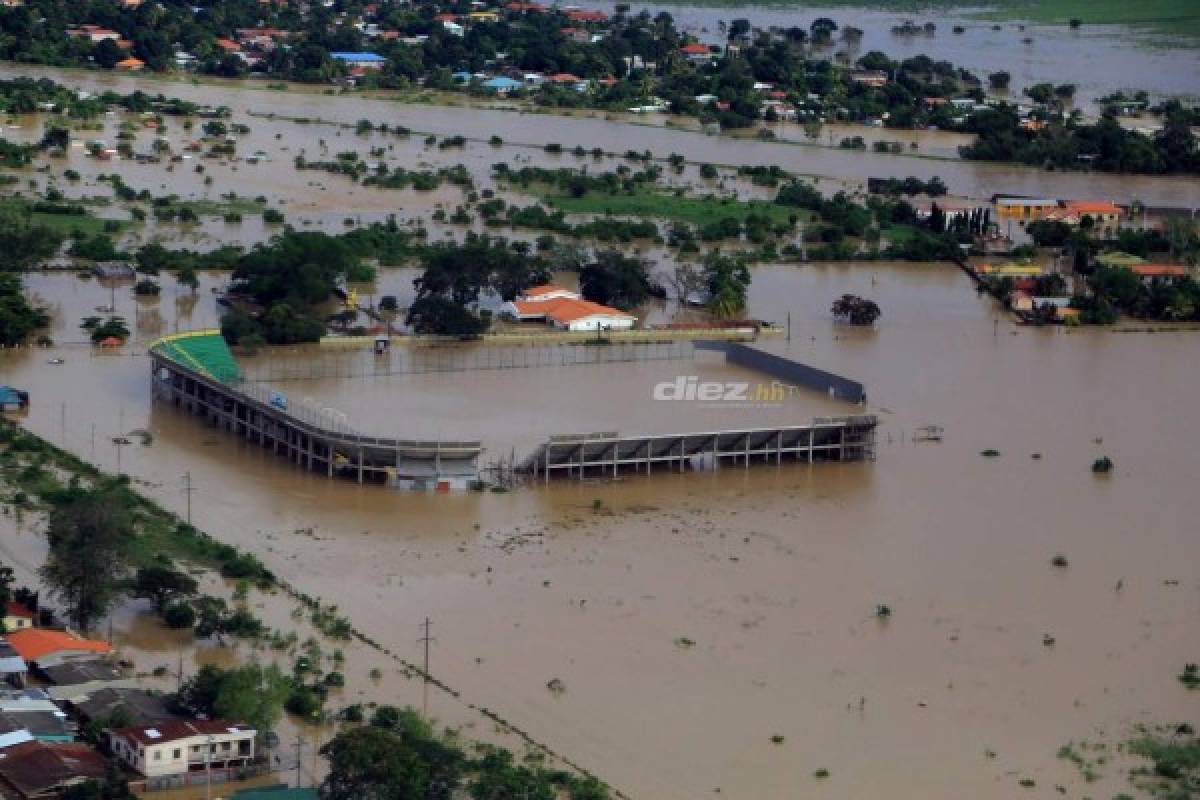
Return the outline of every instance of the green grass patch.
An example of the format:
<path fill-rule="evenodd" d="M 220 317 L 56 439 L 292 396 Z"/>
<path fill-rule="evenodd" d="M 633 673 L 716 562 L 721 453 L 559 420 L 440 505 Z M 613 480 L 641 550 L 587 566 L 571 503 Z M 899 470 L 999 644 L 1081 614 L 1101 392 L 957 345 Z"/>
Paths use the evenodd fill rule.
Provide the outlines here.
<path fill-rule="evenodd" d="M 886 228 L 882 233 L 883 237 L 893 244 L 901 245 L 909 243 L 918 235 L 918 231 L 914 227 L 907 225 L 893 225 Z"/>
<path fill-rule="evenodd" d="M 73 481 L 85 486 L 115 485 L 122 506 L 129 510 L 135 522 L 129 544 L 131 565 L 138 567 L 162 564 L 164 557 L 213 569 L 230 579 L 245 579 L 266 587 L 274 583 L 274 576 L 252 555 L 220 542 L 188 524 L 173 513 L 135 491 L 124 477 L 117 478 L 105 473 L 74 455 L 20 428 L 11 422 L 0 420 L 0 487 L 7 489 L 4 499 L 14 503 L 20 494 L 20 508 L 50 512 Z"/>
<path fill-rule="evenodd" d="M 261 214 L 267 205 L 251 198 L 235 198 L 233 199 L 209 200 L 190 200 L 171 203 L 169 207 L 178 210 L 189 209 L 198 216 L 224 216 L 231 213 L 246 214 Z"/>
<path fill-rule="evenodd" d="M 117 220 L 98 217 L 91 214 L 77 214 L 34 212 L 30 213 L 30 204 L 25 201 L 14 198 L 0 199 L 0 208 L 17 212 L 23 216 L 28 215 L 31 224 L 43 226 L 67 236 L 76 233 L 89 236 L 102 233 L 117 233 L 131 225 L 131 220 Z"/>
<path fill-rule="evenodd" d="M 610 194 L 589 193 L 581 197 L 553 194 L 542 197 L 548 205 L 568 213 L 654 218 L 665 219 L 702 227 L 730 217 L 742 222 L 752 213 L 768 217 L 774 222 L 786 222 L 794 210 L 763 201 L 742 201 L 712 197 L 698 197 L 646 190 L 628 194 Z"/>

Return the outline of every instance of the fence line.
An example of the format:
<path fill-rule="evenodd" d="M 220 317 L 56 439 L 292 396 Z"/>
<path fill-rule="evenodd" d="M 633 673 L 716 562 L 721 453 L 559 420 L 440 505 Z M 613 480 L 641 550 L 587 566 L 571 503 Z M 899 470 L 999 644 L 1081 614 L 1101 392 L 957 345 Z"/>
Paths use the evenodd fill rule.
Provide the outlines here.
<path fill-rule="evenodd" d="M 695 357 L 695 349 L 691 341 L 627 342 L 591 345 L 579 344 L 509 348 L 485 347 L 465 352 L 444 348 L 398 348 L 385 355 L 375 356 L 359 351 L 353 353 L 320 353 L 298 361 L 273 361 L 265 363 L 243 363 L 244 382 L 249 383 L 278 383 L 325 379 L 381 378 L 398 375 L 463 372 L 504 369 L 520 369 L 651 361 L 687 360 Z"/>

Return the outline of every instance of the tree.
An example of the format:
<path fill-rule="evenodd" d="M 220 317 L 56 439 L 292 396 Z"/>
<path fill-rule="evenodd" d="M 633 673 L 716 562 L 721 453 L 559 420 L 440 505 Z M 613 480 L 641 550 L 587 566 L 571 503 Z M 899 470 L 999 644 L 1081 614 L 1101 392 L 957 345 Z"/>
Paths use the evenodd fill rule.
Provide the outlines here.
<path fill-rule="evenodd" d="M 743 260 L 726 256 L 713 251 L 704 261 L 704 276 L 709 298 L 709 309 L 714 315 L 724 318 L 732 317 L 740 313 L 745 308 L 748 290 L 751 280 L 751 274 Z"/>
<path fill-rule="evenodd" d="M 475 336 L 484 332 L 488 326 L 486 321 L 479 315 L 449 298 L 439 295 L 428 295 L 415 301 L 409 308 L 406 322 L 416 333 L 425 334 L 463 336 Z"/>
<path fill-rule="evenodd" d="M 259 731 L 272 730 L 281 717 L 283 704 L 291 690 L 291 682 L 274 663 L 268 666 L 252 663 L 227 671 L 221 681 L 213 706 L 213 711 L 217 717 L 232 721 L 244 722 Z"/>
<path fill-rule="evenodd" d="M 133 590 L 133 596 L 151 600 L 157 611 L 162 612 L 170 602 L 180 597 L 195 595 L 199 586 L 194 578 L 182 572 L 163 565 L 137 569 Z"/>
<path fill-rule="evenodd" d="M 20 278 L 15 274 L 0 272 L 0 345 L 11 346 L 23 343 L 30 333 L 49 324 L 49 318 L 44 309 L 34 307 L 30 305 L 23 292 Z"/>
<path fill-rule="evenodd" d="M 213 665 L 204 665 L 170 699 L 170 706 L 178 712 L 189 715 L 204 715 L 247 724 L 262 732 L 270 730 L 277 724 L 282 715 L 283 704 L 292 687 L 292 682 L 275 665 L 263 666 L 257 663 L 252 663 L 225 671 Z"/>
<path fill-rule="evenodd" d="M 321 797 L 325 800 L 399 800 L 405 798 L 425 798 L 429 789 L 429 777 L 427 767 L 414 751 L 396 734 L 375 726 L 368 726 L 342 731 L 321 750 L 329 761 L 329 772 L 321 787 Z"/>
<path fill-rule="evenodd" d="M 126 57 L 121 48 L 112 39 L 105 39 L 97 44 L 93 51 L 93 57 L 97 65 L 106 69 L 112 69 L 120 61 Z"/>
<path fill-rule="evenodd" d="M 843 319 L 853 325 L 862 326 L 872 326 L 877 319 L 882 314 L 877 304 L 867 299 L 849 294 L 844 294 L 834 302 L 831 311 L 834 316 Z"/>
<path fill-rule="evenodd" d="M 124 318 L 119 316 L 111 316 L 102 323 L 95 325 L 91 330 L 91 339 L 93 343 L 98 343 L 110 337 L 114 337 L 123 341 L 129 339 L 130 333 L 127 324 Z"/>
<path fill-rule="evenodd" d="M 63 241 L 62 235 L 44 225 L 31 223 L 28 215 L 22 213 L 12 206 L 0 207 L 0 271 L 24 271 L 56 255 Z"/>
<path fill-rule="evenodd" d="M 77 628 L 86 632 L 94 621 L 105 614 L 124 588 L 124 581 L 128 568 L 132 523 L 124 494 L 112 487 L 91 490 L 75 489 L 50 513 L 46 535 L 49 546 L 47 558 L 39 573 L 46 586 L 65 604 L 69 620 Z"/>
<path fill-rule="evenodd" d="M 650 280 L 647 262 L 638 258 L 628 257 L 615 250 L 608 250 L 597 253 L 594 262 L 583 268 L 580 274 L 580 288 L 585 299 L 624 310 L 631 310 L 642 304 L 652 295 L 663 295 L 662 289 Z"/>
<path fill-rule="evenodd" d="M 189 288 L 194 294 L 199 286 L 199 280 L 195 268 L 189 265 L 185 265 L 180 268 L 176 275 L 176 280 L 179 285 Z"/>
<path fill-rule="evenodd" d="M 997 90 L 1007 90 L 1011 81 L 1011 74 L 1005 71 L 999 71 L 988 75 L 988 80 L 990 88 Z"/>

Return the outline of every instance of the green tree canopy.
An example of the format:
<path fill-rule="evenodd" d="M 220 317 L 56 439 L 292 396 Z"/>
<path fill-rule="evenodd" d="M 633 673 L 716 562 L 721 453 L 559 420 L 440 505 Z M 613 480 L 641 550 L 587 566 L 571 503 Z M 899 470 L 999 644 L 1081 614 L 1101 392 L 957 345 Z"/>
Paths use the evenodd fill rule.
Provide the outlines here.
<path fill-rule="evenodd" d="M 132 521 L 120 493 L 110 488 L 71 490 L 50 513 L 46 534 L 49 545 L 47 559 L 40 571 L 40 576 L 50 590 L 63 601 L 72 625 L 81 630 L 89 630 L 92 623 L 104 615 L 124 589 L 124 581 L 129 565 L 129 547 L 132 535 Z"/>

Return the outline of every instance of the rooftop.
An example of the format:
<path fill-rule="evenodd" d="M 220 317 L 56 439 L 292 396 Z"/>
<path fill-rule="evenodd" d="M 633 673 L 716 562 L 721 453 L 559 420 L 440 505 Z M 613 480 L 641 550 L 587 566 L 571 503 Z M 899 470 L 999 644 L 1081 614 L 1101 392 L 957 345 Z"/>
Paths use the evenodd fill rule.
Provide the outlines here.
<path fill-rule="evenodd" d="M 1105 201 L 1066 201 L 1063 205 L 1066 210 L 1081 214 L 1110 214 L 1119 215 L 1124 212 L 1120 207 L 1111 202 Z"/>
<path fill-rule="evenodd" d="M 1184 277 L 1188 275 L 1188 271 L 1187 266 L 1171 264 L 1147 264 L 1132 264 L 1127 267 L 1141 277 Z"/>
<path fill-rule="evenodd" d="M 91 652 L 109 652 L 112 648 L 107 642 L 85 639 L 69 632 L 37 628 L 27 628 L 8 634 L 8 641 L 16 652 L 27 661 L 34 661 L 51 654 L 64 651 Z"/>
<path fill-rule="evenodd" d="M 60 663 L 41 666 L 39 672 L 55 685 L 74 685 L 98 681 L 110 681 L 121 680 L 125 677 L 116 666 L 102 658 L 91 658 L 66 661 Z"/>
<path fill-rule="evenodd" d="M 143 726 L 161 724 L 178 717 L 168 710 L 166 702 L 162 696 L 143 689 L 137 689 L 114 687 L 107 687 L 96 690 L 85 697 L 77 699 L 72 704 L 81 716 L 90 719 L 111 717 L 114 712 L 121 710 L 132 723 Z"/>
<path fill-rule="evenodd" d="M 356 61 L 376 63 L 377 62 L 383 62 L 387 59 L 377 54 L 368 52 L 334 52 L 330 54 L 332 58 L 344 61 Z"/>
<path fill-rule="evenodd" d="M 25 797 L 48 795 L 82 779 L 102 779 L 105 774 L 105 761 L 99 754 L 87 745 L 71 743 L 48 743 L 32 741 L 14 745 L 4 750 L 4 756 L 0 761 L 0 777 Z"/>
<path fill-rule="evenodd" d="M 17 617 L 33 619 L 35 615 L 33 611 L 23 604 L 16 601 L 9 601 L 6 606 L 5 615 L 11 617 Z"/>
<path fill-rule="evenodd" d="M 581 319 L 594 316 L 603 316 L 635 319 L 634 316 L 613 308 L 578 298 L 555 298 L 555 299 L 532 301 L 513 301 L 513 305 L 519 317 L 528 318 L 544 317 L 560 324 L 566 324 Z"/>
<path fill-rule="evenodd" d="M 157 744 L 198 736 L 255 733 L 254 729 L 239 723 L 231 723 L 221 720 L 194 720 L 175 719 L 165 721 L 154 726 L 133 726 L 112 731 L 112 735 L 144 745 Z"/>

